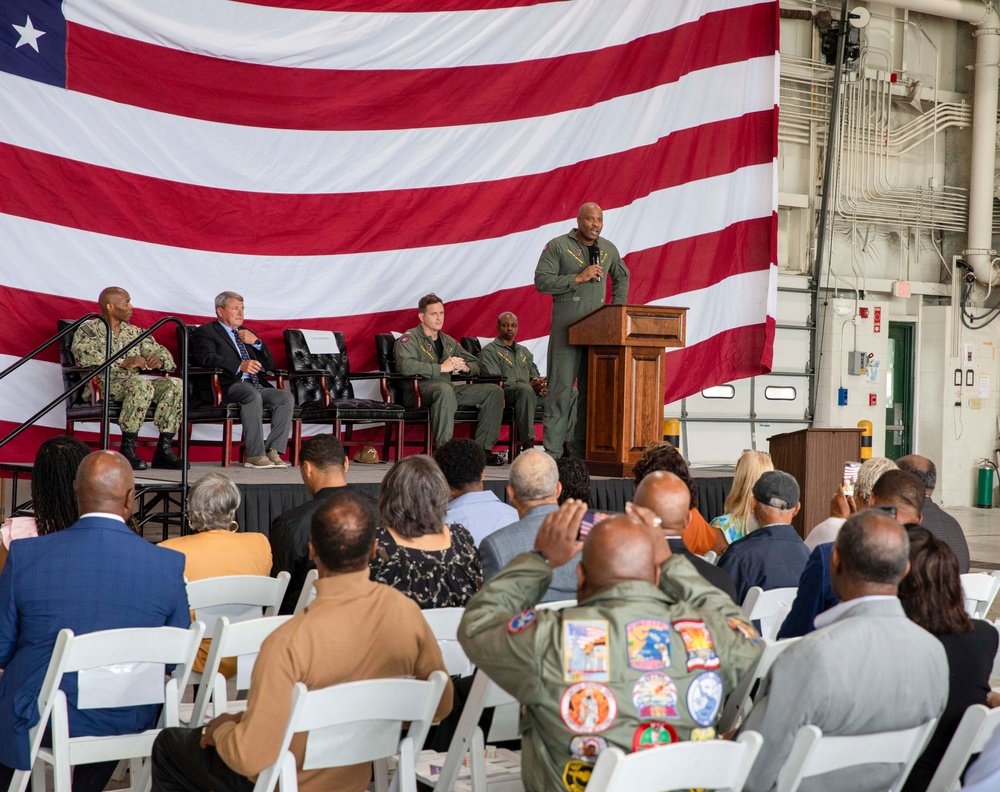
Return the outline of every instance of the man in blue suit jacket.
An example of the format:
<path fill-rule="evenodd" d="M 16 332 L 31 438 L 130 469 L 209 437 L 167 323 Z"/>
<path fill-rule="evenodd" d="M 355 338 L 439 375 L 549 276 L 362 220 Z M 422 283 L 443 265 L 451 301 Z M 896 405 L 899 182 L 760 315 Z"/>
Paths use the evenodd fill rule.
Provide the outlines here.
<path fill-rule="evenodd" d="M 28 731 L 38 720 L 37 699 L 59 630 L 69 628 L 76 634 L 119 628 L 172 626 L 186 628 L 191 622 L 183 575 L 184 555 L 156 547 L 131 531 L 124 521 L 132 515 L 134 483 L 131 465 L 117 452 L 99 451 L 83 459 L 73 486 L 81 518 L 62 532 L 13 542 L 0 578 L 0 699 L 0 790 L 8 785 L 13 769 L 30 769 Z M 155 726 L 159 707 L 148 706 L 77 710 L 77 675 L 71 674 L 61 682 L 68 699 L 70 735 L 107 735 L 142 731 Z M 73 791 L 104 789 L 117 762 L 78 766 L 74 773 Z"/>

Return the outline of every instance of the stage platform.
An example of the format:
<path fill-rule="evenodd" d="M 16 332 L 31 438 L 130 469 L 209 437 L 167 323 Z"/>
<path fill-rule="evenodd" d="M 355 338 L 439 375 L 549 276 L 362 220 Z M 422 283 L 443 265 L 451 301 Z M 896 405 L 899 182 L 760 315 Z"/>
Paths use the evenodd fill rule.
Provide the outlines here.
<path fill-rule="evenodd" d="M 241 492 L 242 502 L 236 516 L 241 530 L 261 532 L 267 536 L 272 520 L 283 512 L 308 500 L 310 495 L 302 483 L 298 468 L 251 470 L 236 464 L 226 469 L 217 464 L 205 462 L 192 464 L 188 477 L 190 485 L 209 472 L 223 472 L 234 480 Z M 708 521 L 723 513 L 723 503 L 733 481 L 732 468 L 692 469 L 699 496 L 699 509 Z M 621 512 L 633 495 L 633 479 L 591 477 L 591 489 L 593 494 L 592 509 L 610 512 Z M 391 467 L 391 463 L 364 464 L 352 463 L 347 473 L 348 485 L 376 500 L 381 482 Z M 150 469 L 136 473 L 137 493 L 179 494 L 180 472 Z M 507 501 L 506 489 L 509 479 L 509 466 L 487 468 L 485 486 L 496 493 L 501 500 Z M 149 540 L 158 541 L 162 538 L 163 520 L 154 518 L 155 511 L 147 515 L 144 534 Z M 17 494 L 22 513 L 31 513 L 24 508 L 29 495 L 27 483 L 22 479 L 19 484 Z M 10 475 L 16 467 L 18 476 L 30 475 L 30 464 L 7 464 L 0 469 Z M 179 526 L 171 525 L 168 530 L 171 536 L 179 534 Z M 20 508 L 15 500 L 15 511 Z"/>

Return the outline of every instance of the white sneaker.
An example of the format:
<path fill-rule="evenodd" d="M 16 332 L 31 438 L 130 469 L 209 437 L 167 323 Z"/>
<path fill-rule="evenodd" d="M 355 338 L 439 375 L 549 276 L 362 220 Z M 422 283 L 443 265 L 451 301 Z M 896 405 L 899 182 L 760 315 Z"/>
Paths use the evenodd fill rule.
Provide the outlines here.
<path fill-rule="evenodd" d="M 255 456 L 247 457 L 244 463 L 244 467 L 247 468 L 262 469 L 275 467 L 272 461 L 266 455 Z"/>

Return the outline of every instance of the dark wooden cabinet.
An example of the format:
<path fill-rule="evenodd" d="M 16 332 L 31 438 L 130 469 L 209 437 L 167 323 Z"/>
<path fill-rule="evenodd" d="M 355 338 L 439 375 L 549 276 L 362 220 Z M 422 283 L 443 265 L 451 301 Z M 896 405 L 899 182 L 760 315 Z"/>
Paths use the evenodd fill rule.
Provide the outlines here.
<path fill-rule="evenodd" d="M 861 428 L 811 428 L 772 436 L 769 441 L 769 449 L 775 469 L 782 470 L 792 475 L 799 482 L 801 509 L 792 524 L 803 538 L 817 525 L 830 516 L 829 508 L 832 497 L 843 480 L 845 462 L 860 460 L 861 446 Z"/>
<path fill-rule="evenodd" d="M 570 326 L 568 339 L 571 344 L 588 346 L 588 392 L 587 415 L 577 419 L 587 421 L 586 461 L 591 474 L 622 477 L 631 475 L 634 464 L 647 446 L 662 438 L 665 348 L 685 346 L 686 308 L 616 304 L 604 306 Z"/>

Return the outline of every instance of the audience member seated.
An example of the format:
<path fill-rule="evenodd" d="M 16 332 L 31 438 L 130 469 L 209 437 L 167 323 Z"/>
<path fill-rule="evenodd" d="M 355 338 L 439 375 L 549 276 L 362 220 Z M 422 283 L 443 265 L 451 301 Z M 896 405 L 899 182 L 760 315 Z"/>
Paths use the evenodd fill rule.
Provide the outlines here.
<path fill-rule="evenodd" d="M 561 490 L 556 459 L 538 450 L 528 450 L 519 455 L 511 466 L 508 496 L 516 508 L 519 520 L 486 537 L 480 545 L 484 579 L 488 580 L 495 576 L 515 557 L 533 548 L 538 530 L 547 515 L 558 510 L 558 500 Z M 575 599 L 576 594 L 577 566 L 580 558 L 577 554 L 566 564 L 553 570 L 552 582 L 539 601 L 544 602 Z"/>
<path fill-rule="evenodd" d="M 444 523 L 449 496 L 447 481 L 437 465 L 430 456 L 415 455 L 396 462 L 382 482 L 378 502 L 382 525 L 377 532 L 377 549 L 371 561 L 371 579 L 398 589 L 415 601 L 422 608 L 463 607 L 482 584 L 482 569 L 478 551 L 469 532 L 459 524 L 448 525 Z"/>
<path fill-rule="evenodd" d="M 272 523 L 269 536 L 272 558 L 271 576 L 275 576 L 282 571 L 290 572 L 290 581 L 279 612 L 283 615 L 292 614 L 308 573 L 315 566 L 309 555 L 309 532 L 313 515 L 324 499 L 346 486 L 346 474 L 350 464 L 341 441 L 331 434 L 320 434 L 307 439 L 302 443 L 300 453 L 300 476 L 313 499 L 280 514 Z"/>
<path fill-rule="evenodd" d="M 1000 639 L 996 627 L 984 619 L 973 619 L 966 613 L 957 559 L 949 547 L 922 526 L 908 528 L 910 547 L 910 570 L 899 586 L 899 595 L 904 611 L 911 620 L 938 638 L 946 652 L 949 669 L 949 690 L 946 708 L 925 750 L 914 765 L 902 792 L 925 792 L 967 708 L 975 704 L 995 706 L 997 697 L 990 697 L 990 678 Z"/>
<path fill-rule="evenodd" d="M 753 513 L 753 502 L 752 489 L 761 475 L 774 469 L 770 455 L 764 452 L 752 451 L 745 451 L 737 462 L 732 488 L 726 498 L 724 504 L 725 513 L 711 521 L 711 527 L 721 530 L 727 542 L 731 544 L 759 527 Z"/>
<path fill-rule="evenodd" d="M 33 464 L 31 475 L 31 497 L 34 516 L 20 516 L 8 518 L 0 527 L 0 570 L 4 565 L 12 540 L 33 537 L 57 532 L 66 528 L 78 519 L 77 507 L 73 491 L 73 481 L 80 463 L 90 452 L 89 447 L 79 439 L 65 435 L 60 435 L 46 440 L 40 445 Z"/>
<path fill-rule="evenodd" d="M 633 503 L 651 510 L 661 521 L 659 529 L 674 555 L 686 557 L 699 573 L 710 583 L 724 592 L 735 601 L 736 591 L 732 580 L 725 571 L 690 552 L 684 544 L 682 537 L 683 531 L 690 519 L 690 492 L 686 484 L 674 474 L 664 471 L 654 471 L 643 478 L 634 495 Z"/>
<path fill-rule="evenodd" d="M 995 792 L 1000 786 L 1000 729 L 998 729 L 986 743 L 982 752 L 976 760 L 969 767 L 962 779 L 962 792 Z"/>
<path fill-rule="evenodd" d="M 730 598 L 702 578 L 684 557 L 673 555 L 647 510 L 629 506 L 629 515 L 616 515 L 596 525 L 583 543 L 576 539 L 587 504 L 569 500 L 546 518 L 536 537 L 534 551 L 520 554 L 469 603 L 459 629 L 459 641 L 472 661 L 522 704 L 522 780 L 526 790 L 581 789 L 600 753 L 608 745 L 630 752 L 682 740 L 713 739 L 724 691 L 732 689 L 760 655 L 760 640 Z M 582 549 L 583 556 L 578 568 L 578 606 L 558 612 L 535 608 L 551 582 L 553 569 L 562 566 Z"/>
<path fill-rule="evenodd" d="M 447 482 L 451 498 L 445 518 L 446 524 L 462 524 L 472 536 L 476 546 L 480 546 L 484 537 L 518 520 L 518 513 L 515 508 L 499 500 L 492 490 L 484 490 L 486 455 L 481 446 L 472 440 L 453 438 L 442 445 L 435 451 L 434 457 Z"/>
<path fill-rule="evenodd" d="M 924 483 L 926 497 L 923 505 L 921 525 L 947 544 L 953 551 L 958 561 L 961 574 L 969 573 L 970 567 L 970 554 L 967 541 L 963 531 L 956 519 L 942 510 L 931 498 L 937 482 L 936 467 L 930 459 L 915 454 L 901 457 L 897 462 L 898 468 L 916 475 Z"/>
<path fill-rule="evenodd" d="M 773 470 L 764 473 L 752 488 L 753 509 L 757 522 L 761 527 L 731 545 L 719 561 L 719 565 L 732 579 L 736 589 L 737 602 L 741 603 L 751 587 L 758 586 L 765 590 L 796 586 L 810 554 L 790 521 L 800 509 L 798 484 L 789 473 Z"/>
<path fill-rule="evenodd" d="M 314 603 L 273 632 L 264 642 L 254 665 L 246 713 L 219 715 L 202 729 L 171 728 L 160 733 L 153 748 L 153 789 L 163 792 L 228 790 L 252 792 L 254 777 L 278 759 L 295 683 L 304 682 L 311 690 L 358 680 L 397 677 L 428 678 L 433 671 L 446 670 L 434 635 L 414 604 L 398 592 L 369 581 L 368 561 L 374 551 L 377 516 L 368 498 L 342 487 L 319 503 L 311 525 L 311 548 L 319 575 Z M 296 734 L 289 748 L 296 757 L 298 788 L 306 792 L 363 792 L 371 780 L 371 763 L 306 771 L 302 769 L 306 734 Z M 450 681 L 441 697 L 434 719 L 447 715 L 453 703 Z"/>
<path fill-rule="evenodd" d="M 79 466 L 73 486 L 81 518 L 64 530 L 13 544 L 0 578 L 0 692 L 0 789 L 8 788 L 14 769 L 30 770 L 28 730 L 39 721 L 37 700 L 59 630 L 69 628 L 77 635 L 117 628 L 173 626 L 187 628 L 191 623 L 183 577 L 184 559 L 181 554 L 154 546 L 130 530 L 125 521 L 131 517 L 134 498 L 133 472 L 129 461 L 114 451 L 98 451 L 86 457 Z M 71 674 L 62 683 L 68 706 L 69 736 L 102 736 L 137 732 L 155 727 L 159 711 L 158 706 L 134 706 L 77 710 L 77 679 Z M 108 782 L 118 762 L 112 761 L 77 766 L 72 783 L 75 792 L 100 792 Z"/>
<path fill-rule="evenodd" d="M 742 729 L 760 732 L 768 749 L 760 753 L 744 787 L 747 792 L 772 791 L 800 727 L 812 723 L 828 735 L 854 735 L 912 728 L 943 713 L 948 695 L 948 669 L 946 653 L 939 640 L 907 618 L 896 591 L 908 568 L 909 547 L 905 529 L 882 510 L 869 509 L 850 516 L 838 534 L 831 559 L 831 575 L 840 604 L 817 618 L 817 629 L 781 653 L 761 684 L 759 696 Z M 903 767 L 897 764 L 882 763 L 863 765 L 816 776 L 809 789 L 838 790 L 888 790 Z"/>
<path fill-rule="evenodd" d="M 691 504 L 691 520 L 683 535 L 684 543 L 692 553 L 703 555 L 712 550 L 721 555 L 728 545 L 721 530 L 712 528 L 698 510 L 698 500 L 697 489 L 691 476 L 686 462 L 678 451 L 667 441 L 659 441 L 649 446 L 640 457 L 633 468 L 634 482 L 636 488 L 648 473 L 659 470 L 673 473 L 682 479 L 689 488 Z"/>
<path fill-rule="evenodd" d="M 556 460 L 561 490 L 558 500 L 559 505 L 571 498 L 589 504 L 593 501 L 589 471 L 585 462 L 581 459 L 565 455 Z"/>
<path fill-rule="evenodd" d="M 183 553 L 185 557 L 185 576 L 189 582 L 212 577 L 235 575 L 268 575 L 271 568 L 271 552 L 266 536 L 256 532 L 240 532 L 235 513 L 241 501 L 240 493 L 234 482 L 223 473 L 211 472 L 197 480 L 190 488 L 187 501 L 188 522 L 193 533 L 161 542 L 161 547 Z M 195 673 L 203 671 L 212 639 L 206 638 L 202 643 L 193 667 Z M 234 676 L 236 669 L 235 658 L 225 658 L 219 669 L 226 677 Z"/>
<path fill-rule="evenodd" d="M 834 592 L 830 572 L 830 560 L 834 544 L 829 542 L 818 545 L 810 554 L 799 580 L 796 598 L 777 636 L 779 640 L 805 635 L 813 630 L 815 617 L 839 603 Z M 917 524 L 920 519 L 920 510 L 923 499 L 922 485 L 915 476 L 900 470 L 888 470 L 876 480 L 867 505 L 889 511 L 901 524 Z"/>
<path fill-rule="evenodd" d="M 813 528 L 805 538 L 805 544 L 811 553 L 819 544 L 834 542 L 836 535 L 846 519 L 852 514 L 867 507 L 872 489 L 879 478 L 887 471 L 897 469 L 896 463 L 885 457 L 872 457 L 864 462 L 858 471 L 857 478 L 852 495 L 846 495 L 843 486 L 839 486 L 831 502 L 831 516 Z"/>

